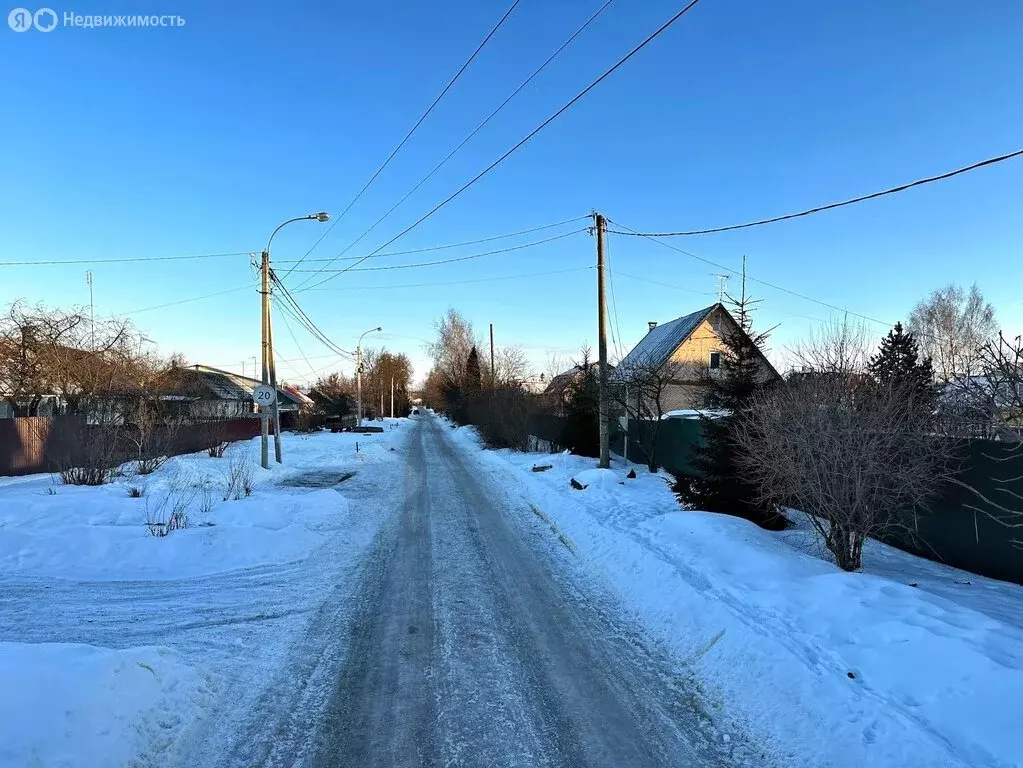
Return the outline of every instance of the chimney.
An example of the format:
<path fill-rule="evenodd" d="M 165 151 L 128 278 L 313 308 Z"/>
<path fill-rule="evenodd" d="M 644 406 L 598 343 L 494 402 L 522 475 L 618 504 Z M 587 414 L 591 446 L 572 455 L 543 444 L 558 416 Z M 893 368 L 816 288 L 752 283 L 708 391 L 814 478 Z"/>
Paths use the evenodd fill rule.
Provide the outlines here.
<path fill-rule="evenodd" d="M 657 326 L 657 321 L 648 321 L 648 332 L 653 331 Z"/>

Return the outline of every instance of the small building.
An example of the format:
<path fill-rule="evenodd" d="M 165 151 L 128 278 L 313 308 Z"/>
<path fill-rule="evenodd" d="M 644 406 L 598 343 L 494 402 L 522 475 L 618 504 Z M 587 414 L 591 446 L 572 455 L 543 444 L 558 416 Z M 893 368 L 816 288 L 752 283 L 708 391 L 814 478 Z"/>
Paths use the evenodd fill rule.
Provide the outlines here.
<path fill-rule="evenodd" d="M 703 409 L 714 404 L 708 402 L 708 378 L 721 374 L 726 347 L 722 339 L 745 332 L 721 303 L 717 303 L 666 323 L 649 322 L 647 333 L 620 363 L 612 380 L 616 386 L 626 388 L 631 385 L 648 393 L 652 388 L 638 384 L 656 376 L 664 377 L 657 389 L 660 403 L 642 403 L 639 411 L 651 414 Z M 782 378 L 766 358 L 761 354 L 764 380 Z"/>
<path fill-rule="evenodd" d="M 565 371 L 554 376 L 543 390 L 542 395 L 545 404 L 552 412 L 559 413 L 563 412 L 567 406 L 573 390 L 586 374 L 587 368 L 578 364 Z M 588 368 L 594 377 L 599 376 L 599 362 L 593 362 L 588 364 Z M 615 367 L 609 363 L 607 367 L 609 379 L 613 374 Z"/>
<path fill-rule="evenodd" d="M 178 416 L 198 420 L 229 419 L 254 417 L 258 415 L 252 396 L 253 389 L 260 385 L 262 381 L 212 367 L 197 365 L 172 367 L 158 381 L 155 394 L 166 404 L 168 410 Z M 278 406 L 281 413 L 294 412 L 315 405 L 310 398 L 291 388 L 278 385 Z"/>

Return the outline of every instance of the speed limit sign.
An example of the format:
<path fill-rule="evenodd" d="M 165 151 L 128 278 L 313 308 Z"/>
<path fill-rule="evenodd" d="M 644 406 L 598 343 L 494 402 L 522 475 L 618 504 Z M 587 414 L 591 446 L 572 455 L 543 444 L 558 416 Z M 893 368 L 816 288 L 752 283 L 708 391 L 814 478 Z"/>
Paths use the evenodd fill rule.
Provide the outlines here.
<path fill-rule="evenodd" d="M 274 404 L 276 400 L 276 391 L 274 387 L 264 384 L 256 386 L 253 390 L 253 399 L 256 405 L 263 407 L 270 406 Z"/>

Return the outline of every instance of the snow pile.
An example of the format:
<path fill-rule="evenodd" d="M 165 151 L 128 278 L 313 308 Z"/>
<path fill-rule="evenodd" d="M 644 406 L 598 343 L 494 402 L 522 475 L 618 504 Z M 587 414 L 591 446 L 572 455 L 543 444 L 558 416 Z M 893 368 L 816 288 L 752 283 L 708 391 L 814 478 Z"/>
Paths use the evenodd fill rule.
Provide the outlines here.
<path fill-rule="evenodd" d="M 284 436 L 285 463 L 263 471 L 259 465 L 259 438 L 231 445 L 223 458 L 212 458 L 204 453 L 175 457 L 149 476 L 131 476 L 130 464 L 108 484 L 99 487 L 65 486 L 47 475 L 0 479 L 0 571 L 94 580 L 163 579 L 205 575 L 257 565 L 290 562 L 305 557 L 330 532 L 344 525 L 347 502 L 337 489 L 287 484 L 309 471 L 354 471 L 382 460 L 398 461 L 390 449 L 404 430 L 392 429 L 372 436 L 322 433 Z M 149 534 L 144 522 L 167 513 L 177 499 L 183 499 L 190 526 L 160 539 Z M 228 473 L 240 463 L 252 474 L 252 494 L 226 498 Z M 130 486 L 144 490 L 142 498 L 129 498 Z"/>
<path fill-rule="evenodd" d="M 994 768 L 1023 765 L 1023 736 L 1014 705 L 1023 699 L 1023 589 L 931 563 L 871 541 L 865 553 L 866 573 L 848 574 L 808 552 L 806 531 L 773 534 L 734 517 L 679 510 L 664 478 L 637 467 L 637 480 L 608 484 L 598 493 L 572 491 L 568 479 L 585 474 L 595 461 L 569 455 L 543 456 L 502 451 L 479 451 L 479 465 L 499 477 L 511 497 L 525 498 L 554 521 L 640 615 L 646 626 L 670 646 L 703 687 L 707 702 L 767 744 L 779 762 L 785 765 L 914 768 L 937 766 L 986 766 Z M 531 464 L 541 461 L 555 465 L 545 473 L 530 473 Z M 478 451 L 478 443 L 461 433 L 458 439 Z M 624 476 L 627 467 L 619 461 L 615 471 Z"/>
<path fill-rule="evenodd" d="M 194 717 L 196 708 L 207 707 L 211 698 L 199 673 L 167 648 L 140 648 L 113 650 L 77 644 L 40 644 L 0 643 L 0 676 L 5 686 L 0 702 L 0 722 L 4 731 L 0 743 L 0 765 L 43 766 L 50 768 L 87 768 L 129 764 L 138 757 L 157 761 L 168 744 L 170 735 L 181 729 Z"/>
<path fill-rule="evenodd" d="M 609 469 L 586 469 L 574 475 L 572 479 L 581 489 L 608 490 L 613 486 L 618 484 L 622 481 L 614 471 Z"/>

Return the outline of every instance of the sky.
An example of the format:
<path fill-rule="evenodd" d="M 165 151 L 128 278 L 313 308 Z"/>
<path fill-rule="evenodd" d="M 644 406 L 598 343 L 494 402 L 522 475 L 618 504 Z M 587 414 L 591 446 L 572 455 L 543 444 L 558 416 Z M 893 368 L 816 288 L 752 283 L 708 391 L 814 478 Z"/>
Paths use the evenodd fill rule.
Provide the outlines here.
<path fill-rule="evenodd" d="M 128 316 L 162 353 L 241 372 L 259 352 L 259 299 L 248 252 L 259 252 L 279 222 L 315 211 L 330 211 L 333 222 L 297 221 L 273 238 L 272 259 L 281 276 L 330 228 L 299 269 L 337 269 L 355 262 L 328 264 L 427 173 L 599 7 L 604 0 L 523 0 L 387 168 L 339 221 L 341 213 L 506 10 L 511 0 L 247 3 L 168 0 L 159 4 L 102 2 L 53 8 L 62 15 L 173 14 L 186 19 L 183 27 L 30 30 L 21 34 L 0 26 L 0 143 L 0 262 L 232 254 L 213 258 L 110 264 L 0 265 L 0 308 L 18 299 L 64 307 L 89 303 L 86 270 L 92 270 L 96 316 Z M 283 279 L 310 318 L 341 348 L 351 350 L 364 330 L 382 325 L 364 344 L 409 354 L 421 379 L 430 365 L 424 348 L 440 315 L 453 306 L 483 332 L 493 322 L 497 346 L 521 344 L 539 374 L 552 354 L 566 361 L 597 339 L 595 245 L 584 217 L 595 211 L 632 230 L 667 231 L 713 227 L 792 212 L 929 176 L 1023 147 L 1023 4 L 1010 0 L 966 4 L 942 0 L 848 2 L 701 0 L 691 11 L 477 183 L 383 253 L 477 240 L 579 218 L 559 227 L 457 248 L 370 259 L 358 267 L 395 266 L 479 254 L 582 230 L 544 244 L 441 265 L 338 274 L 295 272 Z M 780 224 L 669 241 L 685 254 L 646 239 L 609 234 L 611 357 L 631 348 L 652 320 L 667 321 L 715 302 L 721 270 L 688 254 L 738 270 L 744 257 L 759 304 L 757 324 L 772 327 L 771 358 L 783 364 L 787 349 L 840 313 L 811 299 L 871 317 L 878 338 L 929 292 L 948 283 L 978 284 L 1006 330 L 1023 331 L 1022 157 L 901 194 Z M 391 215 L 344 255 L 364 256 L 391 239 L 480 172 L 681 8 L 672 0 L 616 0 L 486 127 Z M 352 366 L 279 311 L 273 327 L 281 377 L 295 383 Z"/>

